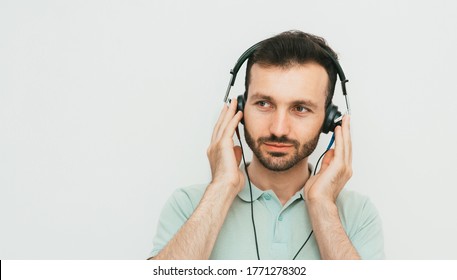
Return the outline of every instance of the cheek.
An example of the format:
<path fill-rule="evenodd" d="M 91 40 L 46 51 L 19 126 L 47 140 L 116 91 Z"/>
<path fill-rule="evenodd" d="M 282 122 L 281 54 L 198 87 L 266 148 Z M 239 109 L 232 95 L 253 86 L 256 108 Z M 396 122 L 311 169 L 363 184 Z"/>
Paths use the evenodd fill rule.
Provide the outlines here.
<path fill-rule="evenodd" d="M 292 135 L 298 139 L 302 139 L 309 140 L 310 138 L 314 138 L 317 135 L 321 133 L 322 126 L 323 122 L 323 118 L 317 118 L 319 117 L 315 118 L 304 120 L 298 121 L 294 123 L 294 128 L 291 132 Z"/>
<path fill-rule="evenodd" d="M 269 122 L 267 117 L 265 115 L 257 114 L 254 112 L 245 111 L 243 118 L 244 118 L 244 125 L 247 130 L 248 130 L 252 137 L 256 138 L 260 136 L 265 136 L 269 134 L 268 125 Z"/>
<path fill-rule="evenodd" d="M 323 113 L 321 114 L 317 114 L 308 120 L 307 120 L 310 133 L 311 132 L 315 132 L 320 131 L 323 125 L 324 121 L 325 114 Z"/>
<path fill-rule="evenodd" d="M 245 120 L 244 127 L 245 131 L 247 131 L 253 140 L 255 140 L 260 137 L 260 132 L 258 128 L 259 128 L 256 122 L 248 121 Z"/>

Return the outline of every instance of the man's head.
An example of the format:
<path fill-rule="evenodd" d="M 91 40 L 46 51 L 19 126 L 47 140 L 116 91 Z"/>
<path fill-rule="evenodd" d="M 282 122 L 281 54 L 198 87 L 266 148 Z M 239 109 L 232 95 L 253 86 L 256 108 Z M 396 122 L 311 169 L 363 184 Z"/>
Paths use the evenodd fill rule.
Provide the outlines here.
<path fill-rule="evenodd" d="M 266 168 L 275 171 L 286 171 L 309 156 L 317 145 L 325 114 L 325 109 L 331 102 L 336 80 L 336 71 L 332 60 L 327 53 L 335 54 L 321 38 L 298 31 L 290 31 L 263 41 L 250 57 L 247 66 L 245 87 L 246 85 L 244 116 L 246 141 L 259 161 Z"/>
<path fill-rule="evenodd" d="M 258 64 L 266 67 L 271 66 L 286 68 L 294 65 L 298 65 L 310 62 L 314 62 L 322 66 L 326 70 L 329 79 L 326 100 L 326 107 L 330 104 L 333 97 L 337 76 L 337 71 L 333 61 L 329 56 L 331 54 L 336 61 L 338 56 L 327 44 L 323 38 L 310 34 L 299 31 L 287 31 L 263 41 L 257 49 L 252 53 L 247 62 L 245 81 L 245 89 L 244 100 L 247 100 L 249 91 L 250 75 L 251 69 L 254 64 Z"/>

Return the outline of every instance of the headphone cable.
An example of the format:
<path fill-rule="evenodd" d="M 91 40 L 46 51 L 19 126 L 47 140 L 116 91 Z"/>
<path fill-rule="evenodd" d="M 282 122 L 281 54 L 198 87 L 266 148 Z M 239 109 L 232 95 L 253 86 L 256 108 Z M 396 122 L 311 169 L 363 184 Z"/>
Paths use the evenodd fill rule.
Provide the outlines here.
<path fill-rule="evenodd" d="M 252 187 L 251 182 L 246 163 L 243 146 L 239 133 L 238 126 L 236 129 L 236 134 L 240 144 L 240 146 L 242 153 L 242 157 L 243 163 L 249 186 L 250 194 L 251 217 L 254 233 L 256 249 L 257 259 L 260 260 L 259 248 L 258 243 L 255 224 L 254 217 L 253 200 Z M 325 154 L 329 151 L 332 146 L 334 142 L 335 138 L 333 133 L 330 141 L 329 144 L 326 149 L 323 153 L 318 159 L 313 172 L 313 176 L 315 175 L 317 170 L 317 165 L 318 167 L 319 163 Z M 295 260 L 296 258 L 307 243 L 311 237 L 313 233 L 313 229 L 311 231 L 307 238 L 295 255 L 292 260 Z M 302 194 L 300 194 L 302 200 L 305 201 Z"/>
<path fill-rule="evenodd" d="M 313 177 L 316 173 L 318 164 L 325 154 L 329 151 L 332 146 L 334 142 L 334 132 L 330 141 L 329 144 L 324 152 L 319 158 L 314 168 L 313 175 Z M 311 237 L 313 233 L 313 231 L 312 229 L 309 235 L 303 244 L 300 248 L 295 255 L 292 260 L 295 260 L 296 258 L 307 243 Z M 301 197 L 304 202 L 305 200 L 302 194 L 300 194 Z"/>
<path fill-rule="evenodd" d="M 240 138 L 238 127 L 236 129 L 236 135 L 237 135 L 242 153 L 242 157 L 243 163 L 249 186 L 250 194 L 251 217 L 254 233 L 256 249 L 257 259 L 260 260 L 259 248 L 258 243 L 254 219 L 253 200 L 252 187 L 250 177 L 248 171 L 244 154 L 244 151 L 241 139 Z"/>

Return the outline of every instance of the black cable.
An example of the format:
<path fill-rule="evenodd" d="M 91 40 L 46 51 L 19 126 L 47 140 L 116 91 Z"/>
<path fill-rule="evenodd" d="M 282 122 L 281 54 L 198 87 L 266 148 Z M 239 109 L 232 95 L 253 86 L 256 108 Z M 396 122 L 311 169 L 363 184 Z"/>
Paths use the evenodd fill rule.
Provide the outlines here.
<path fill-rule="evenodd" d="M 318 165 L 323 156 L 325 155 L 330 148 L 333 143 L 333 141 L 332 139 L 329 145 L 322 155 L 319 158 L 316 164 L 313 172 L 313 176 L 316 174 L 317 168 Z M 304 247 L 309 240 L 313 233 L 313 231 L 312 229 L 309 235 L 303 244 L 300 248 L 295 255 L 292 260 L 295 260 L 298 255 L 300 252 Z M 301 197 L 303 201 L 305 201 L 302 195 L 300 194 Z M 332 137 L 333 139 L 333 136 Z"/>
<path fill-rule="evenodd" d="M 327 152 L 329 150 L 326 150 L 319 158 L 317 162 L 313 172 L 313 177 L 316 173 L 317 169 L 317 167 L 320 161 Z"/>
<path fill-rule="evenodd" d="M 248 181 L 250 192 L 250 198 L 251 214 L 251 218 L 254 232 L 255 242 L 256 247 L 257 259 L 260 260 L 260 257 L 258 244 L 256 230 L 254 219 L 253 200 L 252 188 L 251 183 L 250 177 L 248 172 L 246 163 L 244 153 L 242 142 L 240 138 L 239 132 L 237 127 L 236 132 L 236 134 L 238 138 L 240 145 L 240 146 L 242 153 L 242 157 L 245 170 Z"/>
<path fill-rule="evenodd" d="M 298 255 L 303 248 L 307 243 L 308 241 L 311 237 L 313 233 L 313 231 L 312 229 L 309 235 L 306 240 L 297 252 L 295 256 L 294 256 L 292 260 L 295 260 Z"/>
<path fill-rule="evenodd" d="M 313 175 L 313 177 L 316 173 L 318 165 L 320 161 L 323 157 L 330 149 L 334 142 L 334 133 L 331 138 L 330 142 L 326 149 L 320 157 L 319 157 L 317 162 L 314 168 Z"/>
<path fill-rule="evenodd" d="M 260 260 L 259 248 L 258 243 L 255 224 L 254 217 L 253 202 L 252 187 L 250 177 L 248 171 L 244 154 L 244 151 L 241 139 L 239 133 L 238 128 L 236 128 L 236 134 L 240 144 L 240 146 L 242 153 L 242 158 L 246 174 L 248 181 L 250 191 L 251 217 L 254 232 L 255 242 L 256 247 L 257 259 Z M 315 166 L 313 173 L 313 175 L 315 175 L 317 170 L 317 167 L 320 161 L 323 157 L 330 149 L 333 143 L 334 139 L 334 135 L 333 134 L 330 142 L 327 148 L 324 152 L 319 158 Z M 307 243 L 311 237 L 313 233 L 313 229 L 311 231 L 307 238 L 295 255 L 292 260 L 295 260 L 298 255 Z M 302 195 L 301 195 L 300 195 L 303 201 L 304 199 Z"/>
<path fill-rule="evenodd" d="M 333 134 L 330 142 L 327 148 L 319 158 L 316 164 L 313 173 L 313 177 L 316 173 L 317 169 L 317 167 L 320 161 L 323 157 L 330 149 L 333 144 L 334 140 L 334 136 Z M 302 249 L 306 244 L 309 240 L 313 233 L 313 231 L 312 229 L 309 235 L 303 244 L 293 258 L 294 261 Z M 304 199 L 303 197 L 300 193 L 300 195 L 303 201 Z"/>

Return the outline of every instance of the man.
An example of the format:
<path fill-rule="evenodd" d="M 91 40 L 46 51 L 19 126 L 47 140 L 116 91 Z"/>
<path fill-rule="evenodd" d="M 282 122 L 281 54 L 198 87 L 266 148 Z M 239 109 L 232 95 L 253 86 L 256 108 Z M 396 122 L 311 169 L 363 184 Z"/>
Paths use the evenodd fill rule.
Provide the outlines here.
<path fill-rule="evenodd" d="M 379 259 L 384 257 L 381 223 L 376 210 L 367 198 L 343 189 L 352 174 L 352 153 L 349 115 L 344 115 L 341 126 L 335 128 L 335 148 L 328 151 L 323 159 L 319 172 L 313 176 L 307 158 L 315 150 L 321 131 L 327 106 L 331 103 L 336 80 L 335 64 L 328 55 L 337 56 L 322 38 L 298 31 L 290 31 L 278 35 L 262 42 L 249 59 L 246 72 L 246 85 L 244 112 L 237 111 L 237 102 L 231 102 L 230 106 L 224 105 L 214 129 L 207 153 L 211 168 L 212 179 L 209 184 L 192 186 L 176 191 L 166 204 L 161 214 L 152 254 L 152 259 L 324 259 Z M 245 138 L 254 155 L 246 170 L 239 167 L 242 153 L 240 147 L 234 146 L 233 137 L 239 123 L 243 118 Z"/>

